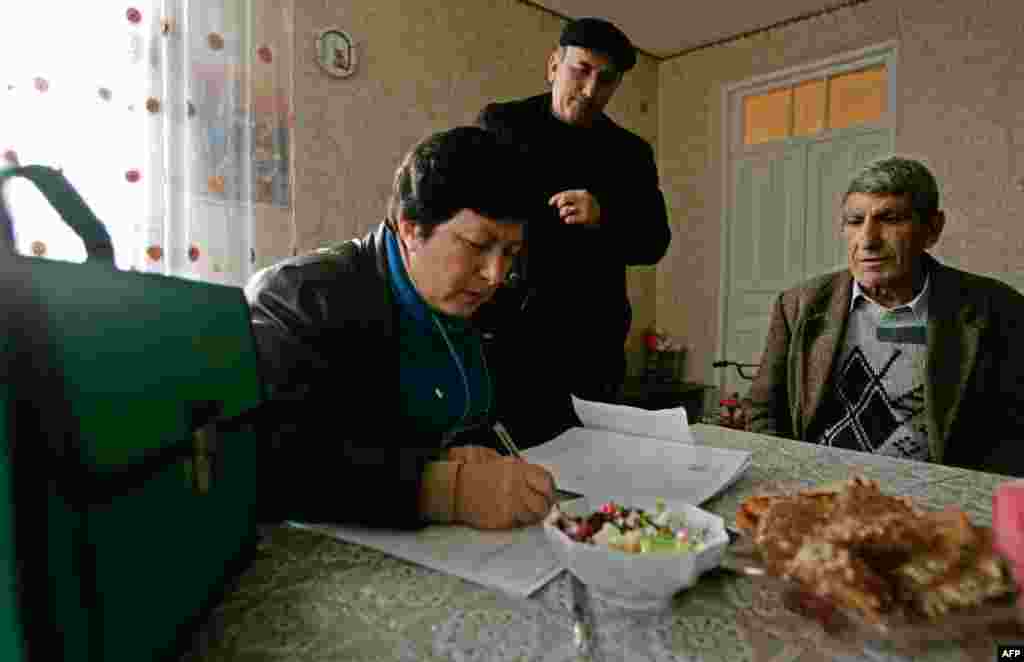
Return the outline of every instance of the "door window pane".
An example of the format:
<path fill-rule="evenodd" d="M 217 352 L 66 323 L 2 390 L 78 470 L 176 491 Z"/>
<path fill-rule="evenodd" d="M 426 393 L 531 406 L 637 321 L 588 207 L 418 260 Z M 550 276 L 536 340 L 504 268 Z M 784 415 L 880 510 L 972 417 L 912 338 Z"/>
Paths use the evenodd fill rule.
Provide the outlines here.
<path fill-rule="evenodd" d="M 795 86 L 794 91 L 794 135 L 799 136 L 812 135 L 825 129 L 826 84 L 823 79 L 806 81 Z"/>
<path fill-rule="evenodd" d="M 744 128 L 745 144 L 750 145 L 774 140 L 787 138 L 790 134 L 790 128 L 792 113 L 792 99 L 791 88 L 788 87 L 761 94 L 744 97 Z"/>
<path fill-rule="evenodd" d="M 742 115 L 744 144 L 748 146 L 795 137 L 812 136 L 831 130 L 883 121 L 887 105 L 888 72 L 885 63 L 832 76 L 827 75 L 780 87 L 770 91 L 743 97 Z"/>
<path fill-rule="evenodd" d="M 885 65 L 839 75 L 830 80 L 829 101 L 829 128 L 839 129 L 854 125 L 880 120 L 885 110 L 887 81 Z"/>

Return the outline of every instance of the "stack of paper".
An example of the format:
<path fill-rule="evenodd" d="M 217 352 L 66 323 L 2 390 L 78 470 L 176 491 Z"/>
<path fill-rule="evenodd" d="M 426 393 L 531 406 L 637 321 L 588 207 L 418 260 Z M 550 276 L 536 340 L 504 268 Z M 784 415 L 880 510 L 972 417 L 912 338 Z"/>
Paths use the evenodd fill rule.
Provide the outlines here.
<path fill-rule="evenodd" d="M 619 405 L 589 402 L 573 398 L 574 406 L 584 426 L 571 429 L 547 443 L 527 450 L 523 454 L 529 461 L 546 467 L 553 473 L 560 488 L 580 493 L 594 499 L 611 500 L 628 505 L 632 501 L 653 502 L 656 498 L 699 505 L 712 498 L 736 481 L 749 464 L 751 453 L 697 445 L 687 422 L 685 410 L 681 408 L 651 411 Z"/>
<path fill-rule="evenodd" d="M 733 484 L 749 464 L 750 453 L 695 445 L 683 408 L 654 411 L 572 399 L 584 427 L 570 429 L 547 443 L 525 450 L 526 459 L 550 469 L 560 488 L 575 491 L 594 499 L 613 500 L 628 505 L 662 499 L 699 505 Z M 296 526 L 373 548 L 403 559 L 524 597 L 541 587 L 562 569 L 546 541 L 541 524 L 510 531 L 481 531 L 462 526 L 430 526 L 415 532 L 348 526 L 291 523 Z"/>

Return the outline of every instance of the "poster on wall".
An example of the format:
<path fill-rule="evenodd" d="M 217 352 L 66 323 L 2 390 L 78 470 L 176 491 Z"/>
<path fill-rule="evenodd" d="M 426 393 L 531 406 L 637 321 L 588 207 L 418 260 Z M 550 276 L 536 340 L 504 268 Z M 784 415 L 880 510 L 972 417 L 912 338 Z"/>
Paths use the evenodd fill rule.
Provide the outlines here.
<path fill-rule="evenodd" d="M 255 202 L 284 207 L 290 206 L 290 192 L 289 163 L 290 137 L 289 124 L 290 110 L 287 96 L 280 91 L 270 86 L 262 93 L 258 84 L 254 100 L 252 148 L 253 178 L 253 198 Z"/>
<path fill-rule="evenodd" d="M 239 15 L 231 22 L 212 6 L 203 12 L 197 12 L 192 26 L 193 44 L 190 50 L 193 85 L 189 99 L 193 141 L 193 191 L 213 202 L 253 202 L 287 208 L 292 203 L 289 172 L 291 99 L 289 68 L 292 60 L 283 31 L 280 40 L 257 43 L 244 37 L 244 17 Z"/>

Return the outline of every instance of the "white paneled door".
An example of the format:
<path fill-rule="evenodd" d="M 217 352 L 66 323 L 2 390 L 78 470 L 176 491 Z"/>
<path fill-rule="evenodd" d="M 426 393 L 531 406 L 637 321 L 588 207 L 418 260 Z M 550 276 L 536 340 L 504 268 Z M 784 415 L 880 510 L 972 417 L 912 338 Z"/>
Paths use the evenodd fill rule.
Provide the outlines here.
<path fill-rule="evenodd" d="M 743 363 L 758 363 L 766 337 L 772 304 L 780 292 L 809 277 L 846 267 L 846 256 L 839 230 L 839 204 L 853 174 L 868 161 L 892 152 L 893 138 L 891 129 L 835 131 L 826 139 L 810 141 L 787 141 L 778 148 L 733 158 L 727 232 L 728 252 L 722 275 L 724 315 L 720 357 Z M 745 394 L 750 386 L 731 369 L 723 375 L 725 390 Z"/>

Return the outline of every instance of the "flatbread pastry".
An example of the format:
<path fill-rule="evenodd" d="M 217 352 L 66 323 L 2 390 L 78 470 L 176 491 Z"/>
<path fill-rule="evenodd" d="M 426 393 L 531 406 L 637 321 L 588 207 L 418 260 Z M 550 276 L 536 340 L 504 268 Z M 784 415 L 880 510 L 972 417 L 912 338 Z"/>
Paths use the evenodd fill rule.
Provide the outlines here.
<path fill-rule="evenodd" d="M 976 606 L 1014 591 L 1014 584 L 1004 560 L 994 551 L 991 529 L 973 525 L 962 510 L 953 507 L 937 513 L 921 510 L 909 498 L 882 494 L 877 482 L 857 476 L 849 480 L 788 495 L 761 495 L 748 498 L 738 507 L 736 525 L 753 539 L 768 573 L 798 582 L 814 594 L 860 614 L 869 622 L 879 622 L 896 612 L 912 618 L 934 621 L 957 609 Z"/>

